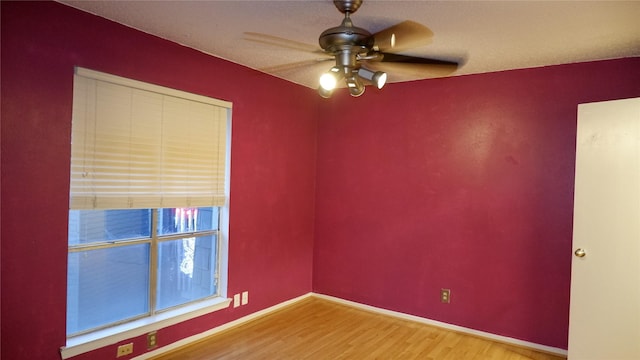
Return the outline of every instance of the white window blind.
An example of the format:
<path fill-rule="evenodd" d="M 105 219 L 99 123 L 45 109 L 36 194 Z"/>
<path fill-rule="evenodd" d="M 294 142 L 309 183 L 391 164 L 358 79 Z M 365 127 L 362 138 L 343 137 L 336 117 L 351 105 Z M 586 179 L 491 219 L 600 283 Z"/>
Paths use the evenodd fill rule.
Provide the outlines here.
<path fill-rule="evenodd" d="M 226 153 L 227 126 L 231 103 L 84 69 L 78 68 L 74 80 L 74 107 L 72 123 L 72 143 L 70 209 L 110 209 L 221 206 L 225 204 L 225 172 L 228 166 Z"/>

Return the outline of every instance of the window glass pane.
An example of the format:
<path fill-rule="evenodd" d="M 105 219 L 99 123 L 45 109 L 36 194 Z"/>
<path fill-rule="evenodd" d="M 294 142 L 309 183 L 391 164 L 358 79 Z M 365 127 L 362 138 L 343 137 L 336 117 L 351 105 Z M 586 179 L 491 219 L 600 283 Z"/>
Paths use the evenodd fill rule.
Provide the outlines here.
<path fill-rule="evenodd" d="M 199 208 L 169 208 L 159 209 L 158 230 L 158 235 L 166 235 L 199 231 L 218 230 L 218 207 L 201 207 Z"/>
<path fill-rule="evenodd" d="M 149 243 L 70 253 L 68 254 L 67 317 L 67 335 L 99 327 L 149 313 Z"/>
<path fill-rule="evenodd" d="M 217 266 L 216 262 L 217 250 L 217 239 L 215 235 L 210 236 L 194 237 L 162 242 L 159 245 L 158 278 L 157 292 L 158 296 L 157 305 L 159 310 L 207 297 L 217 293 L 217 287 L 214 276 Z"/>
<path fill-rule="evenodd" d="M 150 237 L 151 225 L 151 209 L 129 209 L 125 210 L 69 210 L 69 245 L 86 244 L 96 242 L 139 238 L 144 237 Z"/>

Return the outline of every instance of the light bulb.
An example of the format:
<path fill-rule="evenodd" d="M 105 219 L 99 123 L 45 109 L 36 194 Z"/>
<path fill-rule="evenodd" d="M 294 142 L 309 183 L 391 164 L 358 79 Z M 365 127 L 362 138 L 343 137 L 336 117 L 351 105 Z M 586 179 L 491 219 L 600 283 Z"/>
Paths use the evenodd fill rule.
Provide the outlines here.
<path fill-rule="evenodd" d="M 324 73 L 320 78 L 320 86 L 325 90 L 330 91 L 336 88 L 337 82 L 336 77 L 330 72 L 326 73 Z"/>
<path fill-rule="evenodd" d="M 378 89 L 380 89 L 385 85 L 387 78 L 387 74 L 383 72 L 377 77 L 378 78 L 374 77 L 375 83 Z"/>

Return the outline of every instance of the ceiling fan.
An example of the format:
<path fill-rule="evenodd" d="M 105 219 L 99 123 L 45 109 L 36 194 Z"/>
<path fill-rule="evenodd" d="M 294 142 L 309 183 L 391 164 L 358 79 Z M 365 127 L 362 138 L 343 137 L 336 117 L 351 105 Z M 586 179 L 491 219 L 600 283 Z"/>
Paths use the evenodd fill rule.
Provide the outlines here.
<path fill-rule="evenodd" d="M 319 43 L 323 54 L 329 56 L 312 62 L 335 60 L 335 65 L 320 77 L 319 94 L 327 99 L 342 79 L 352 96 L 359 96 L 364 93 L 365 83 L 372 84 L 381 89 L 387 81 L 387 71 L 395 75 L 402 74 L 412 79 L 422 79 L 430 77 L 449 75 L 459 67 L 459 62 L 442 60 L 398 54 L 409 49 L 428 44 L 434 34 L 426 26 L 407 20 L 373 34 L 362 28 L 353 25 L 351 17 L 362 5 L 363 0 L 333 0 L 334 5 L 345 17 L 339 26 L 330 28 L 322 32 L 319 38 Z M 269 43 L 280 42 L 282 46 L 309 49 L 304 44 L 271 36 L 263 36 Z M 297 66 L 311 63 L 305 61 L 297 64 L 284 65 Z M 247 33 L 253 35 L 261 35 L 254 33 Z"/>

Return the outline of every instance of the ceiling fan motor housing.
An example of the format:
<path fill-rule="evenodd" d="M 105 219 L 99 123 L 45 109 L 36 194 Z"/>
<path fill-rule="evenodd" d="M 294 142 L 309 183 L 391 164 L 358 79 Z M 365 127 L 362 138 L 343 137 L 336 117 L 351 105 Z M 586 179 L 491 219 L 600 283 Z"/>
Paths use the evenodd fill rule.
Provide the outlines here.
<path fill-rule="evenodd" d="M 319 38 L 319 44 L 324 50 L 330 53 L 335 53 L 347 47 L 351 47 L 356 53 L 367 52 L 374 46 L 374 39 L 371 33 L 364 29 L 358 27 L 341 25 L 341 26 L 331 28 L 324 31 Z"/>
<path fill-rule="evenodd" d="M 357 54 L 370 52 L 374 45 L 374 38 L 370 32 L 362 28 L 354 26 L 350 18 L 350 14 L 355 13 L 362 3 L 362 0 L 334 0 L 334 4 L 345 16 L 343 21 L 340 26 L 327 29 L 319 36 L 319 44 L 323 50 L 334 55 L 346 52 Z"/>

